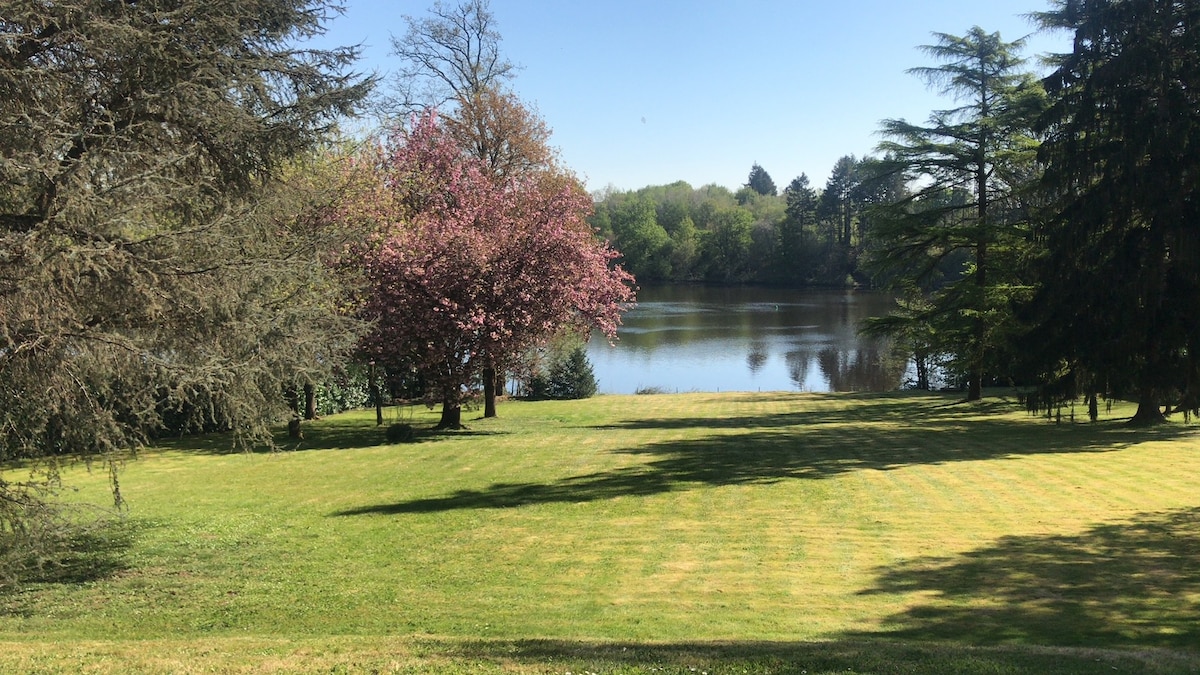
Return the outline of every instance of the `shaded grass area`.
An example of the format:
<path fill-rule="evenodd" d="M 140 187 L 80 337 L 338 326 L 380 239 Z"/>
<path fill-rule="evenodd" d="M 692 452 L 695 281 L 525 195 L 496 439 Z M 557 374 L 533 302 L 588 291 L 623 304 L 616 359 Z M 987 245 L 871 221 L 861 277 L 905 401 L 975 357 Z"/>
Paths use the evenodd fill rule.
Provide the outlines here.
<path fill-rule="evenodd" d="M 607 396 L 576 402 L 507 403 L 496 420 L 470 420 L 467 433 L 431 434 L 437 413 L 417 409 L 394 413 L 422 430 L 416 443 L 389 446 L 367 411 L 305 424 L 305 438 L 276 453 L 228 454 L 220 437 L 185 439 L 127 464 L 121 483 L 131 505 L 127 521 L 92 573 L 36 580 L 0 601 L 0 670 L 74 671 L 82 663 L 113 673 L 132 663 L 142 672 L 258 671 L 503 672 L 1113 672 L 1200 672 L 1200 437 L 1191 423 L 1138 431 L 1120 424 L 1121 407 L 1102 424 L 1055 424 L 1029 417 L 1001 397 L 971 406 L 937 395 L 690 394 L 663 396 Z M 81 499 L 103 502 L 103 476 L 69 475 Z"/>
<path fill-rule="evenodd" d="M 266 673 L 423 673 L 456 675 L 461 673 L 608 674 L 715 675 L 722 673 L 753 675 L 877 673 L 882 674 L 941 675 L 946 673 L 1088 675 L 1113 672 L 1159 674 L 1196 672 L 1196 660 L 1163 649 L 1131 651 L 1026 647 L 965 647 L 947 644 L 841 640 L 816 643 L 725 642 L 666 643 L 565 641 L 561 640 L 460 640 L 441 638 L 325 638 L 302 641 L 278 639 L 234 638 L 222 640 L 119 642 L 83 642 L 66 645 L 2 641 L 3 662 L 16 668 L 13 672 Z"/>
<path fill-rule="evenodd" d="M 127 568 L 126 555 L 136 536 L 136 525 L 105 515 L 98 517 L 92 512 L 89 519 L 60 513 L 35 515 L 36 520 L 23 531 L 6 532 L 0 550 L 0 568 L 5 572 L 0 578 L 0 597 L 13 594 L 21 588 L 31 585 L 59 584 L 74 585 L 105 580 Z M 20 611 L 9 605 L 8 611 Z"/>
<path fill-rule="evenodd" d="M 937 598 L 885 618 L 882 631 L 865 632 L 908 640 L 950 641 L 967 644 L 1143 645 L 1194 649 L 1200 646 L 1200 507 L 1139 516 L 1132 521 L 1094 526 L 1077 535 L 1004 537 L 989 545 L 955 556 L 926 558 L 911 564 L 881 568 L 876 584 L 862 593 L 890 595 L 921 593 Z"/>
<path fill-rule="evenodd" d="M 496 483 L 483 490 L 462 490 L 450 495 L 399 503 L 368 505 L 344 511 L 338 515 L 421 513 L 467 508 L 508 508 L 543 503 L 571 503 L 644 496 L 696 487 L 770 483 L 794 479 L 823 479 L 861 470 L 893 470 L 909 466 L 984 461 L 1022 455 L 1113 452 L 1150 439 L 1163 440 L 1194 436 L 1194 429 L 1182 424 L 1141 431 L 1108 425 L 1053 427 L 1012 418 L 1013 404 L 998 399 L 967 409 L 950 401 L 915 407 L 911 399 L 893 395 L 859 395 L 852 407 L 713 417 L 703 416 L 650 417 L 620 420 L 592 428 L 607 431 L 649 431 L 659 436 L 685 430 L 688 436 L 611 450 L 642 457 L 645 461 L 611 471 L 571 476 L 554 482 Z"/>

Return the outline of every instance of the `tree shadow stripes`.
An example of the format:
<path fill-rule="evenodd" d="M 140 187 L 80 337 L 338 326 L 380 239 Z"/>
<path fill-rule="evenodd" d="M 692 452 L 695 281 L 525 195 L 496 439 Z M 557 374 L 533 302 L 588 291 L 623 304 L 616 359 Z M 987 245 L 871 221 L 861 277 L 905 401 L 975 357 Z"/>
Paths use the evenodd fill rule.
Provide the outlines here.
<path fill-rule="evenodd" d="M 480 490 L 461 490 L 447 495 L 386 504 L 367 505 L 335 513 L 340 516 L 442 512 L 461 509 L 498 509 L 550 503 L 580 503 L 629 496 L 647 496 L 706 486 L 769 484 L 787 480 L 821 480 L 860 470 L 888 471 L 912 466 L 998 459 L 1049 453 L 1101 453 L 1119 450 L 1146 439 L 1193 432 L 1185 427 L 1137 432 L 1109 424 L 1056 426 L 972 409 L 976 417 L 966 421 L 960 409 L 943 405 L 919 410 L 912 405 L 879 399 L 851 417 L 840 411 L 807 411 L 747 417 L 638 419 L 602 427 L 619 430 L 707 430 L 703 436 L 661 441 L 617 449 L 610 452 L 646 457 L 642 464 L 539 483 L 497 483 Z"/>

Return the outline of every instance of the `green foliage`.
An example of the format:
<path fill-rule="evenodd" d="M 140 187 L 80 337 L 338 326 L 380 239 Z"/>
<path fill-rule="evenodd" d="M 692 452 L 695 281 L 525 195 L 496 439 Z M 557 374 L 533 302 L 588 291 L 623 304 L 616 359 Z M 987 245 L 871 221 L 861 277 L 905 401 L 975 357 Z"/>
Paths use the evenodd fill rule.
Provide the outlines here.
<path fill-rule="evenodd" d="M 356 49 L 310 50 L 299 43 L 322 32 L 322 22 L 334 8 L 321 0 L 179 1 L 162 3 L 67 0 L 49 3 L 15 0 L 0 13 L 0 198 L 0 461 L 46 459 L 34 474 L 52 485 L 58 460 L 69 456 L 111 460 L 166 427 L 234 429 L 242 442 L 270 439 L 268 426 L 286 412 L 281 392 L 289 382 L 317 380 L 343 359 L 359 327 L 336 312 L 344 291 L 324 263 L 329 252 L 340 249 L 347 235 L 321 221 L 321 210 L 340 187 L 312 153 L 327 141 L 337 121 L 357 111 L 373 81 L 348 72 Z M 31 497 L 0 481 L 0 503 Z"/>
<path fill-rule="evenodd" d="M 319 415 L 326 416 L 371 405 L 372 401 L 366 366 L 350 365 L 327 378 L 316 387 L 316 407 Z"/>
<path fill-rule="evenodd" d="M 1053 10 L 1038 16 L 1046 27 L 1073 31 L 1073 53 L 1057 56 L 1056 69 L 1046 80 L 1052 104 L 1039 124 L 1046 135 L 1040 158 L 1048 165 L 1043 183 L 1049 213 L 1037 233 L 1047 249 L 1037 262 L 1042 290 L 1028 307 L 1036 328 L 1028 343 L 1038 357 L 1042 405 L 1089 394 L 1136 397 L 1141 402 L 1138 422 L 1162 422 L 1161 405 L 1195 411 L 1200 408 L 1200 182 L 1200 17 L 1200 3 L 1147 0 L 1108 2 L 1088 0 L 1055 4 Z"/>
<path fill-rule="evenodd" d="M 745 186 L 760 195 L 767 196 L 773 196 L 777 195 L 777 189 L 775 183 L 765 169 L 758 164 L 754 163 L 750 172 Z"/>
<path fill-rule="evenodd" d="M 1029 74 L 1021 72 L 1022 60 L 1015 55 L 1022 42 L 1007 43 L 977 27 L 962 37 L 936 33 L 937 43 L 924 48 L 942 64 L 912 71 L 964 103 L 960 107 L 933 112 L 926 127 L 895 119 L 884 123 L 886 159 L 866 166 L 880 187 L 871 219 L 877 241 L 871 251 L 874 270 L 911 295 L 918 289 L 926 290 L 921 311 L 904 313 L 894 322 L 876 324 L 878 330 L 890 325 L 910 337 L 925 334 L 923 349 L 945 353 L 968 374 L 968 399 L 979 399 L 987 369 L 995 364 L 995 351 L 1008 343 L 1000 337 L 1016 330 L 1011 306 L 1030 279 L 1022 273 L 1030 239 L 1030 205 L 1025 197 L 1035 172 L 1033 165 L 1037 144 L 1031 133 L 1042 90 Z M 897 175 L 915 188 L 911 193 L 900 193 L 888 187 Z M 860 200 L 865 194 L 861 187 L 855 193 Z"/>
<path fill-rule="evenodd" d="M 597 382 L 586 352 L 586 345 L 575 336 L 565 335 L 554 341 L 547 347 L 531 351 L 519 371 L 514 373 L 521 385 L 524 397 L 531 400 L 559 399 L 563 400 L 589 398 L 597 392 Z"/>
<path fill-rule="evenodd" d="M 654 203 L 647 198 L 635 197 L 619 203 L 607 211 L 609 224 L 615 237 L 614 246 L 621 252 L 623 266 L 637 278 L 647 281 L 670 279 L 670 255 L 671 237 L 657 221 Z"/>
<path fill-rule="evenodd" d="M 840 248 L 848 251 L 851 245 L 854 219 L 856 212 L 856 188 L 860 180 L 857 174 L 858 161 L 852 154 L 838 159 L 833 168 L 821 194 L 818 212 L 826 227 L 827 237 Z"/>
<path fill-rule="evenodd" d="M 731 208 L 718 210 L 713 216 L 713 222 L 703 241 L 703 257 L 705 268 L 705 277 L 711 280 L 725 282 L 737 282 L 747 280 L 751 266 L 752 228 L 752 215 L 748 210 Z"/>
<path fill-rule="evenodd" d="M 817 197 L 816 192 L 810 185 L 807 175 L 802 174 L 790 183 L 784 192 L 785 206 L 785 215 L 776 229 L 778 239 L 775 249 L 776 263 L 776 277 L 786 282 L 798 283 L 805 280 L 806 268 L 812 264 L 809 253 L 811 244 L 816 238 Z"/>
<path fill-rule="evenodd" d="M 577 346 L 564 357 L 556 360 L 550 366 L 546 388 L 546 393 L 549 398 L 563 400 L 581 399 L 593 397 L 598 389 L 592 366 L 587 357 L 585 346 Z"/>
<path fill-rule="evenodd" d="M 857 181 L 849 186 L 862 192 L 833 211 L 818 209 L 819 201 L 804 177 L 802 191 L 799 183 L 783 195 L 763 194 L 747 186 L 734 193 L 723 187 L 711 184 L 695 189 L 685 182 L 643 188 L 633 192 L 607 191 L 599 194 L 591 225 L 614 242 L 637 277 L 644 280 L 782 283 L 792 285 L 811 284 L 841 286 L 849 273 L 859 277 L 858 252 L 868 244 L 866 208 L 896 188 L 894 183 Z M 856 248 L 852 250 L 838 242 L 843 222 L 849 223 Z M 845 157 L 841 163 L 847 171 L 858 171 L 859 161 Z"/>

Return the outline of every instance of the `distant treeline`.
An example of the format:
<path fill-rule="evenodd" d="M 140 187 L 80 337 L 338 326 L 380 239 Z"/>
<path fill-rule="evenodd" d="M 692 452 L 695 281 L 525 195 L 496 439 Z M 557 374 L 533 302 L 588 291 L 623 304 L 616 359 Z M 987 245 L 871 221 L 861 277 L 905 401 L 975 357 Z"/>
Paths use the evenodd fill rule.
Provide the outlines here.
<path fill-rule="evenodd" d="M 642 282 L 701 281 L 724 283 L 760 283 L 793 286 L 819 286 L 870 285 L 874 281 L 865 268 L 866 252 L 872 247 L 870 208 L 897 200 L 906 189 L 900 176 L 881 171 L 881 162 L 871 157 L 859 159 L 851 155 L 838 159 L 824 188 L 814 188 L 803 173 L 780 192 L 766 170 L 756 164 L 751 168 L 747 182 L 736 191 L 713 184 L 695 188 L 683 181 L 631 191 L 608 190 L 598 194 L 592 224 L 623 254 L 623 265 Z"/>

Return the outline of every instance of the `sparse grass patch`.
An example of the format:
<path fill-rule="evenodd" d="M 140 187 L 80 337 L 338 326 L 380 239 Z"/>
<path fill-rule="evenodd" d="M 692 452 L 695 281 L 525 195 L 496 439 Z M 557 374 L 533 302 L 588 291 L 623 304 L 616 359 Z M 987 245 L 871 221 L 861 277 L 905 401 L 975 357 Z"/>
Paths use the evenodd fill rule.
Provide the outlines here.
<path fill-rule="evenodd" d="M 1115 417 L 1131 413 L 1119 407 L 1101 424 L 1052 424 L 999 397 L 974 406 L 930 394 L 853 395 L 728 393 L 598 397 L 580 401 L 507 402 L 496 420 L 467 420 L 469 431 L 430 434 L 438 415 L 419 407 L 399 414 L 415 429 L 414 443 L 390 443 L 368 410 L 306 424 L 305 438 L 276 453 L 223 453 L 219 439 L 190 439 L 142 454 L 121 473 L 134 533 L 110 573 L 100 578 L 36 582 L 0 600 L 0 669 L 70 671 L 85 661 L 103 673 L 135 662 L 143 672 L 235 671 L 528 672 L 790 672 L 1093 672 L 1097 664 L 1144 672 L 1200 671 L 1200 496 L 1200 427 L 1179 422 L 1149 431 L 1124 428 Z M 105 479 L 79 471 L 66 476 L 80 500 L 104 503 Z"/>

